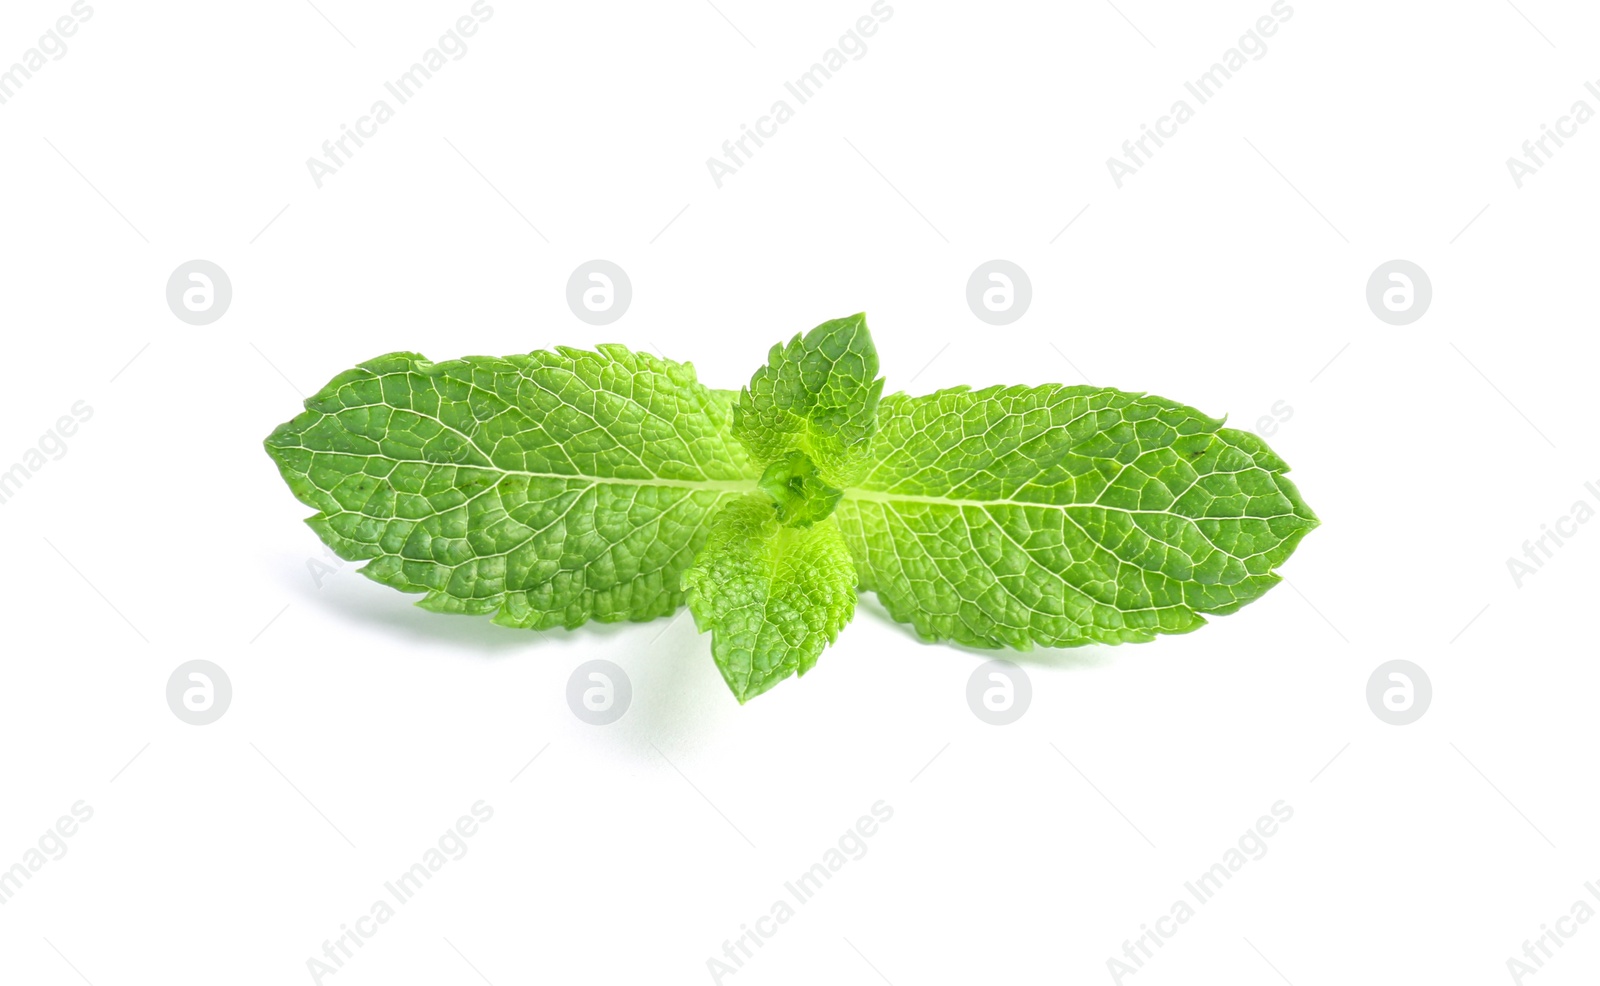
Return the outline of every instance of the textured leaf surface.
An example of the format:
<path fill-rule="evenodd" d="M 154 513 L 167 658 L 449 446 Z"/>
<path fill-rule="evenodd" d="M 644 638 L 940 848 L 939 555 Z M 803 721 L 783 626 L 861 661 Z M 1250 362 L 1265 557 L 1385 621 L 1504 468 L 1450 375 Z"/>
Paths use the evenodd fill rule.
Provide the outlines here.
<path fill-rule="evenodd" d="M 878 376 L 878 357 L 862 314 L 826 322 L 787 344 L 772 347 L 767 365 L 759 369 L 739 397 L 734 416 L 735 433 L 757 462 L 767 464 L 794 450 L 811 458 L 826 485 L 842 488 L 857 479 L 866 468 L 883 382 Z"/>
<path fill-rule="evenodd" d="M 1106 389 L 1052 385 L 1033 388 L 953 389 L 918 398 L 899 394 L 883 399 L 870 473 L 844 497 L 835 515 L 857 564 L 862 588 L 874 591 L 895 619 L 912 624 L 922 637 L 985 647 L 1135 642 L 1204 625 L 1202 614 L 1227 614 L 1262 594 L 1279 580 L 1273 571 L 1317 521 L 1285 474 L 1287 466 L 1259 439 L 1169 400 Z"/>
<path fill-rule="evenodd" d="M 854 566 L 838 526 L 830 518 L 804 528 L 782 527 L 770 499 L 760 494 L 737 499 L 724 507 L 696 563 L 685 578 L 689 606 L 701 631 L 711 631 L 713 656 L 727 684 L 741 703 L 792 675 L 806 673 L 854 614 L 857 582 Z"/>
<path fill-rule="evenodd" d="M 577 626 L 587 621 L 645 620 L 673 613 L 683 602 L 681 582 L 721 506 L 754 489 L 758 471 L 731 435 L 733 393 L 701 387 L 691 367 L 607 344 L 595 352 L 566 348 L 503 358 L 475 357 L 434 364 L 411 352 L 386 355 L 343 373 L 306 402 L 306 411 L 274 431 L 265 444 L 296 497 L 319 512 L 307 522 L 343 559 L 371 559 L 362 574 L 403 591 L 426 593 L 419 606 L 443 612 L 493 614 L 495 623 L 523 627 Z"/>

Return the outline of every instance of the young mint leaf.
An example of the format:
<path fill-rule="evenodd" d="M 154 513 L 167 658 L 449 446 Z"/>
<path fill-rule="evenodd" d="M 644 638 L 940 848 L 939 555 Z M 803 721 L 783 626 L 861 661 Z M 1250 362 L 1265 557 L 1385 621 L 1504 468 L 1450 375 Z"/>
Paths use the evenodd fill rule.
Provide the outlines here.
<path fill-rule="evenodd" d="M 923 638 L 986 647 L 1135 642 L 1201 627 L 1204 614 L 1226 614 L 1260 596 L 1280 579 L 1273 571 L 1318 522 L 1285 474 L 1288 466 L 1259 439 L 1173 401 L 1081 385 L 947 390 L 919 398 L 899 394 L 883 399 L 871 471 L 845 495 L 835 514 L 857 564 L 862 588 L 875 591 L 894 619 L 911 624 Z"/>
<path fill-rule="evenodd" d="M 839 528 L 830 517 L 805 528 L 782 526 L 766 495 L 750 495 L 724 505 L 700 554 L 684 579 L 688 603 L 699 630 L 712 632 L 712 654 L 724 679 L 741 704 L 794 674 L 804 675 L 855 613 L 857 579 L 855 569 Z"/>
<path fill-rule="evenodd" d="M 773 499 L 780 523 L 792 527 L 808 526 L 827 517 L 833 512 L 842 496 L 842 491 L 829 486 L 822 482 L 814 464 L 803 452 L 791 452 L 771 464 L 759 479 L 758 486 Z"/>
<path fill-rule="evenodd" d="M 790 675 L 807 671 L 854 612 L 856 573 L 837 526 L 829 518 L 842 496 L 842 486 L 866 471 L 883 380 L 877 377 L 877 355 L 862 315 L 828 322 L 770 351 L 768 364 L 757 371 L 733 408 L 733 433 L 757 463 L 767 465 L 758 485 L 767 495 L 738 501 L 726 507 L 684 584 L 699 628 L 711 631 L 713 655 L 729 686 L 741 703 Z"/>
<path fill-rule="evenodd" d="M 803 452 L 814 464 L 823 483 L 841 489 L 855 481 L 866 468 L 884 380 L 877 378 L 878 358 L 863 314 L 825 322 L 786 345 L 775 345 L 770 351 L 767 365 L 759 369 L 741 394 L 734 410 L 734 433 L 758 463 L 766 465 L 793 451 Z"/>
<path fill-rule="evenodd" d="M 703 388 L 692 367 L 606 344 L 594 352 L 568 348 L 503 358 L 474 357 L 435 364 L 412 352 L 387 355 L 340 374 L 308 401 L 305 412 L 275 430 L 265 444 L 295 496 L 319 512 L 307 522 L 342 559 L 370 559 L 362 574 L 403 591 L 426 593 L 417 605 L 440 612 L 490 614 L 501 625 L 538 628 L 653 618 L 673 613 L 683 602 L 682 580 L 721 506 L 755 490 L 759 471 L 731 435 L 733 393 Z"/>

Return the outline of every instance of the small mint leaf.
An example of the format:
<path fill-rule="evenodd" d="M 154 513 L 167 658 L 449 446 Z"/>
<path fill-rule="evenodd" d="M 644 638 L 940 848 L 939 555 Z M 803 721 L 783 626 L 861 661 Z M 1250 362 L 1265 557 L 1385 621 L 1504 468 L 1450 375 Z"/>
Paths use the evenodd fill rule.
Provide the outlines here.
<path fill-rule="evenodd" d="M 806 527 L 832 514 L 843 494 L 841 490 L 825 485 L 818 474 L 815 466 L 804 453 L 795 451 L 770 464 L 758 482 L 758 487 L 772 497 L 780 523 L 790 527 Z"/>
<path fill-rule="evenodd" d="M 810 671 L 822 651 L 855 614 L 857 579 L 855 569 L 839 528 L 830 517 L 806 528 L 782 527 L 767 497 L 755 493 L 728 503 L 716 517 L 709 537 L 682 583 L 698 629 L 712 633 L 712 655 L 727 685 L 741 704 L 788 677 Z"/>
<path fill-rule="evenodd" d="M 798 335 L 786 346 L 779 344 L 770 349 L 768 363 L 754 374 L 734 407 L 734 433 L 758 464 L 768 464 L 795 450 L 810 457 L 825 484 L 842 489 L 857 480 L 867 467 L 871 443 L 877 427 L 877 411 L 884 381 L 878 377 L 878 358 L 863 314 L 823 323 L 802 336 Z"/>

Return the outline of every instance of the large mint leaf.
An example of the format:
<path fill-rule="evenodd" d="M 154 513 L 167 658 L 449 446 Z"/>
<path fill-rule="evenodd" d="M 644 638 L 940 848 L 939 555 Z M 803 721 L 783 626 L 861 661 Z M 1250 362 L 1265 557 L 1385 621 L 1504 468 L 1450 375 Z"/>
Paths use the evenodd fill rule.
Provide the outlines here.
<path fill-rule="evenodd" d="M 899 394 L 883 399 L 871 471 L 842 501 L 835 514 L 856 561 L 862 588 L 875 591 L 894 619 L 912 624 L 922 637 L 984 647 L 1134 642 L 1198 628 L 1205 614 L 1227 614 L 1264 593 L 1280 579 L 1273 571 L 1318 522 L 1285 474 L 1288 466 L 1259 439 L 1169 400 L 1106 389 L 1052 386 L 951 390 L 915 398 Z"/>
<path fill-rule="evenodd" d="M 769 499 L 761 494 L 736 499 L 723 508 L 694 567 L 685 575 L 688 603 L 701 632 L 711 631 L 713 658 L 728 685 L 741 704 L 793 674 L 803 675 L 814 666 L 821 651 L 853 617 L 856 600 L 856 572 L 839 528 L 830 517 L 802 529 L 781 525 Z"/>
<path fill-rule="evenodd" d="M 878 357 L 863 314 L 825 322 L 786 345 L 773 345 L 766 365 L 758 370 L 740 396 L 734 411 L 734 431 L 756 461 L 765 465 L 798 450 L 814 463 L 823 483 L 840 489 L 857 480 L 866 468 L 883 382 L 878 374 Z"/>
<path fill-rule="evenodd" d="M 644 620 L 670 614 L 684 602 L 681 582 L 721 506 L 754 489 L 758 470 L 730 434 L 733 393 L 703 388 L 691 367 L 605 344 L 597 353 L 568 348 L 503 358 L 474 357 L 435 364 L 411 352 L 386 355 L 341 374 L 306 402 L 306 411 L 274 431 L 265 444 L 296 497 L 319 512 L 307 521 L 330 547 L 346 560 L 371 559 L 362 574 L 403 591 L 425 593 L 418 605 L 441 612 L 492 614 L 496 623 L 521 627 L 577 626 L 587 621 Z"/>

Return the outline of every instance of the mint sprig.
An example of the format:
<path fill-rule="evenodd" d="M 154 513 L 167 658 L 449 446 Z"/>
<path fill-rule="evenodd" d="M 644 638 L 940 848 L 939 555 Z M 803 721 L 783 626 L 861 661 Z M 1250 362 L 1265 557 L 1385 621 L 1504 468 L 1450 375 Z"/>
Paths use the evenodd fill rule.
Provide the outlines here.
<path fill-rule="evenodd" d="M 729 687 L 741 702 L 809 669 L 854 614 L 857 587 L 875 592 L 890 614 L 925 638 L 988 648 L 1137 642 L 1194 629 L 1257 598 L 1280 580 L 1275 571 L 1318 521 L 1287 477 L 1288 466 L 1260 439 L 1178 403 L 1142 394 L 1082 386 L 957 388 L 919 397 L 882 394 L 877 355 L 863 315 L 828 322 L 772 351 L 741 393 L 707 389 L 691 367 L 615 345 L 433 363 L 411 352 L 385 355 L 337 376 L 265 442 L 295 497 L 318 511 L 308 522 L 329 547 L 374 580 L 423 596 L 418 605 L 437 611 L 488 615 L 504 626 L 540 628 L 660 618 L 688 604 Z"/>

